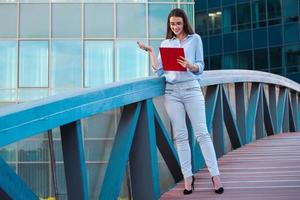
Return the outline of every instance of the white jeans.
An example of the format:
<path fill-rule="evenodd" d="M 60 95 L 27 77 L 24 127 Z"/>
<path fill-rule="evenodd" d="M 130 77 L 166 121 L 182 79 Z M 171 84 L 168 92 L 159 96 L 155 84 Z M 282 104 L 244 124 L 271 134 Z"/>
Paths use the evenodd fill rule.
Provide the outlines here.
<path fill-rule="evenodd" d="M 182 173 L 185 178 L 189 177 L 193 175 L 192 171 L 191 160 L 191 150 L 189 145 L 188 134 L 186 123 L 186 113 L 187 113 L 192 125 L 194 132 L 196 140 L 200 145 L 201 150 L 207 166 L 211 176 L 219 175 L 219 171 L 215 152 L 213 144 L 207 128 L 205 110 L 205 101 L 198 80 L 185 82 L 172 84 L 167 83 L 165 91 L 165 106 L 173 128 L 174 136 L 175 141 L 179 157 Z"/>

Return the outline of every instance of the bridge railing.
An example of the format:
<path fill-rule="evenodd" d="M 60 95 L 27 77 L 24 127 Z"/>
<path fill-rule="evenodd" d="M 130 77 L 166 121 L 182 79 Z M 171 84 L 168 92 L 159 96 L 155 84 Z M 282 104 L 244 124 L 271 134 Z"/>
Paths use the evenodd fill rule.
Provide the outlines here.
<path fill-rule="evenodd" d="M 52 130 L 58 127 L 60 131 L 68 199 L 89 199 L 86 163 L 82 130 L 82 120 L 93 115 L 121 107 L 122 112 L 114 138 L 112 148 L 99 194 L 99 199 L 109 200 L 118 198 L 125 173 L 128 168 L 131 188 L 130 193 L 134 199 L 157 199 L 161 196 L 157 151 L 157 147 L 176 183 L 182 179 L 178 157 L 172 139 L 172 133 L 168 132 L 162 118 L 153 102 L 154 98 L 162 96 L 164 92 L 164 78 L 146 78 L 129 82 L 112 84 L 101 88 L 87 89 L 58 96 L 5 108 L 0 111 L 0 148 L 48 132 L 49 144 L 53 143 L 52 138 Z M 263 72 L 244 70 L 220 70 L 204 72 L 201 82 L 206 101 L 206 115 L 208 128 L 212 136 L 218 158 L 232 149 L 235 149 L 262 137 L 279 133 L 300 131 L 300 85 L 281 76 Z M 0 158 L 0 199 L 38 199 L 38 195 L 26 183 L 9 165 L 5 160 Z M 198 145 L 196 145 L 192 134 L 193 130 L 189 124 L 190 142 L 192 150 L 193 168 L 195 172 L 203 167 L 204 162 Z M 54 152 L 50 150 L 51 162 L 55 162 Z M 57 188 L 57 178 L 54 171 L 54 184 Z M 55 169 L 55 163 L 50 166 Z"/>

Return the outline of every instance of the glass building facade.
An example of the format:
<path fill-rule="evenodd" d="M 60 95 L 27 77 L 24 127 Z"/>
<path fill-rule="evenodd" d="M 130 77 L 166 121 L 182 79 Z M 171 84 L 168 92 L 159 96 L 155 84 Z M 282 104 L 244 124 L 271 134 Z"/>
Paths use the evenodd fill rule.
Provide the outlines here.
<path fill-rule="evenodd" d="M 149 67 L 149 59 L 147 54 L 138 48 L 136 42 L 141 41 L 157 48 L 165 37 L 167 16 L 171 9 L 179 7 L 186 11 L 190 20 L 194 25 L 194 0 L 188 0 L 0 0 L 0 108 L 9 105 L 44 98 L 49 96 L 83 88 L 98 87 L 108 83 L 149 76 L 152 72 Z M 51 167 L 51 147 L 48 132 L 19 143 L 15 143 L 0 149 L 0 155 L 34 191 L 40 197 L 59 196 L 59 199 L 66 199 L 67 195 L 60 137 L 60 132 L 58 128 L 52 130 L 53 136 L 53 146 L 56 170 Z M 88 183 L 90 199 L 98 199 L 99 193 L 121 112 L 120 108 L 87 118 L 82 120 Z M 165 191 L 172 179 L 162 161 L 160 167 L 160 176 L 164 176 L 161 185 L 161 190 Z M 126 175 L 120 196 L 124 199 L 130 199 L 130 182 Z M 58 189 L 54 187 L 53 175 L 57 178 Z"/>
<path fill-rule="evenodd" d="M 285 76 L 300 83 L 300 22 L 299 18 L 300 12 L 300 0 L 195 0 L 195 26 L 196 32 L 202 36 L 205 54 L 206 69 L 251 69 L 270 72 Z"/>

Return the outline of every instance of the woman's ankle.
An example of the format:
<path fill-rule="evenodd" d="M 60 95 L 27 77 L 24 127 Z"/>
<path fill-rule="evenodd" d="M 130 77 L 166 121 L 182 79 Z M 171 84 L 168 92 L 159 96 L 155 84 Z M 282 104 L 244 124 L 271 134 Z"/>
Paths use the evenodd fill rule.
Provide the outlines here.
<path fill-rule="evenodd" d="M 184 178 L 185 189 L 190 190 L 192 189 L 191 184 L 193 180 L 192 176 Z"/>

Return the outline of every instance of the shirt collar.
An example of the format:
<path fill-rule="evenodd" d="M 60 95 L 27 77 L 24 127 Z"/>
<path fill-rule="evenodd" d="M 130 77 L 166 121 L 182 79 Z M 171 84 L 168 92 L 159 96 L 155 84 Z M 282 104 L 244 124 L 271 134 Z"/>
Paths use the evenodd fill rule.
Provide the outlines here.
<path fill-rule="evenodd" d="M 192 34 L 188 34 L 184 39 L 185 40 L 192 36 Z M 172 39 L 171 37 L 171 40 L 176 40 L 177 39 L 174 35 Z"/>

